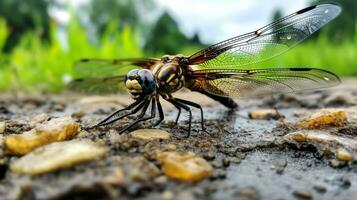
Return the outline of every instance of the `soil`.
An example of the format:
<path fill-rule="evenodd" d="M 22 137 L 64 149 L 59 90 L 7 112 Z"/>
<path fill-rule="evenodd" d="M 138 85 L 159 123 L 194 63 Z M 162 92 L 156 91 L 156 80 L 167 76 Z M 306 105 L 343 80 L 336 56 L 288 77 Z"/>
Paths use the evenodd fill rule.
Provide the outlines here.
<path fill-rule="evenodd" d="M 354 199 L 357 194 L 357 172 L 356 161 L 333 163 L 336 157 L 332 154 L 326 156 L 317 145 L 307 143 L 301 144 L 289 143 L 283 140 L 284 135 L 300 129 L 295 124 L 303 117 L 324 108 L 350 109 L 357 105 L 357 79 L 347 79 L 338 87 L 324 90 L 273 96 L 252 100 L 238 100 L 239 109 L 231 111 L 202 95 L 183 90 L 175 96 L 197 102 L 203 105 L 206 131 L 201 131 L 199 110 L 193 109 L 192 135 L 186 139 L 188 114 L 184 112 L 178 125 L 173 127 L 177 112 L 174 107 L 164 102 L 165 121 L 156 128 L 167 131 L 171 134 L 171 139 L 167 140 L 144 141 L 133 138 L 126 132 L 120 136 L 117 131 L 131 121 L 133 117 L 122 120 L 112 125 L 82 132 L 81 138 L 104 144 L 110 149 L 108 156 L 95 161 L 79 164 L 70 168 L 35 176 L 16 174 L 9 169 L 9 164 L 18 157 L 7 154 L 3 147 L 0 150 L 0 199 L 139 199 L 309 199 Z M 84 126 L 90 125 L 131 102 L 127 94 L 106 97 L 90 96 L 70 93 L 33 95 L 12 93 L 0 95 L 0 122 L 6 122 L 5 130 L 0 134 L 1 140 L 9 134 L 19 134 L 30 129 L 29 121 L 36 116 L 46 114 L 51 117 L 71 116 Z M 203 181 L 191 183 L 175 181 L 165 176 L 153 153 L 157 150 L 191 151 L 207 160 L 214 168 L 213 175 Z M 342 127 L 325 127 L 322 131 L 348 138 L 357 140 L 357 118 L 350 118 L 348 124 Z M 248 111 L 276 108 L 280 115 L 277 119 L 257 120 L 248 118 Z M 151 122 L 145 122 L 130 129 L 151 128 Z M 123 172 L 123 177 L 112 178 L 119 167 Z"/>

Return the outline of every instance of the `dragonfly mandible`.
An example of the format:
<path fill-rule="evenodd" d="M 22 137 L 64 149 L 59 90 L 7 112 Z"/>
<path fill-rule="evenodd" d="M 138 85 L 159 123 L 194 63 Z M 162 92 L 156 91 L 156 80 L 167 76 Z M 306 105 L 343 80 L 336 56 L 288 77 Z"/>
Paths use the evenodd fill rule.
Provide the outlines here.
<path fill-rule="evenodd" d="M 230 109 L 238 106 L 232 98 L 251 98 L 280 93 L 289 93 L 303 90 L 323 88 L 334 86 L 340 83 L 340 79 L 333 73 L 322 69 L 312 68 L 271 68 L 251 69 L 249 65 L 267 60 L 282 54 L 307 38 L 339 15 L 341 11 L 341 7 L 335 4 L 320 4 L 303 9 L 280 19 L 257 30 L 217 43 L 190 56 L 164 56 L 160 58 L 106 59 L 83 59 L 75 63 L 74 70 L 84 76 L 71 82 L 70 87 L 75 90 L 94 92 L 117 92 L 120 88 L 118 83 L 123 83 L 135 101 L 128 106 L 115 112 L 90 128 L 94 128 L 110 124 L 123 118 L 138 113 L 134 120 L 118 132 L 122 133 L 140 122 L 156 118 L 157 112 L 159 117 L 154 126 L 160 124 L 164 119 L 164 113 L 160 102 L 161 98 L 173 104 L 178 110 L 176 125 L 182 110 L 189 112 L 188 137 L 191 132 L 192 111 L 190 107 L 200 108 L 201 116 L 201 126 L 204 131 L 203 110 L 199 104 L 183 99 L 175 98 L 172 94 L 184 87 L 203 94 L 219 102 Z M 138 68 L 130 70 L 125 76 L 116 73 L 120 70 L 134 67 Z M 151 110 L 150 115 L 146 116 L 147 109 Z"/>

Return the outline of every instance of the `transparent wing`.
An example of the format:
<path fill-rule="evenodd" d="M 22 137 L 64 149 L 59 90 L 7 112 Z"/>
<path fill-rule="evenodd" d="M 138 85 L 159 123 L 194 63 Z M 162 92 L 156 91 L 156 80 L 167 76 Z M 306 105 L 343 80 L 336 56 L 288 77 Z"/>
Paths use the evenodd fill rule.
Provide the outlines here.
<path fill-rule="evenodd" d="M 299 11 L 278 20 L 253 32 L 238 36 L 216 44 L 209 47 L 190 56 L 188 60 L 190 65 L 199 65 L 200 69 L 227 68 L 234 68 L 260 62 L 276 56 L 290 49 L 305 39 L 325 25 L 341 13 L 341 9 L 338 5 L 332 4 L 320 4 L 322 5 L 312 6 Z"/>
<path fill-rule="evenodd" d="M 270 69 L 236 70 L 201 70 L 193 72 L 192 76 L 195 80 L 195 87 L 198 87 L 212 94 L 222 96 L 227 96 L 237 98 L 246 98 L 261 97 L 266 95 L 287 93 L 305 90 L 322 88 L 334 86 L 340 83 L 340 79 L 333 73 L 321 69 L 307 68 L 272 68 Z"/>
<path fill-rule="evenodd" d="M 131 69 L 140 67 L 148 69 L 158 61 L 158 59 L 152 58 L 134 58 L 130 59 L 82 59 L 74 63 L 74 71 L 77 77 L 105 77 L 118 75 L 125 74 Z"/>
<path fill-rule="evenodd" d="M 122 91 L 123 91 L 124 82 L 125 76 L 112 76 L 114 77 L 96 78 L 84 78 L 73 80 L 73 81 L 69 83 L 68 87 L 70 90 L 75 91 L 94 94 L 107 94 L 116 93 Z"/>

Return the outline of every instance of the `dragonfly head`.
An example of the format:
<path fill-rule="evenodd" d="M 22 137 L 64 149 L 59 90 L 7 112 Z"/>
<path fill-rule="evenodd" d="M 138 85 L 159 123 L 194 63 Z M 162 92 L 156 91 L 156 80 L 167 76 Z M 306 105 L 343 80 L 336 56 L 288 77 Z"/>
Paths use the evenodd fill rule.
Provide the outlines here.
<path fill-rule="evenodd" d="M 155 91 L 156 87 L 156 82 L 154 76 L 151 71 L 150 71 L 146 69 L 135 69 L 128 72 L 125 78 L 125 84 L 134 99 L 138 98 L 142 95 L 149 95 L 153 93 Z"/>

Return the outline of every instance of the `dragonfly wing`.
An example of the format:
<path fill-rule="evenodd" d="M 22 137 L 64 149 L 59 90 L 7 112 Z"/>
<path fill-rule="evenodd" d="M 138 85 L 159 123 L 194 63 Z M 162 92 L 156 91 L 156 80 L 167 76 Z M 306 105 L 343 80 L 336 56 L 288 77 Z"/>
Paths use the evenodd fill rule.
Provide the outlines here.
<path fill-rule="evenodd" d="M 118 75 L 126 73 L 130 69 L 141 67 L 142 68 L 149 69 L 153 65 L 160 60 L 153 58 L 134 58 L 130 59 L 82 59 L 74 63 L 74 73 L 80 77 L 105 77 Z"/>
<path fill-rule="evenodd" d="M 123 90 L 123 85 L 125 77 L 126 76 L 112 76 L 114 77 L 96 78 L 82 78 L 74 80 L 73 81 L 69 83 L 69 87 L 68 88 L 73 91 L 75 91 L 94 94 L 109 94 L 116 93 L 122 90 Z"/>
<path fill-rule="evenodd" d="M 216 44 L 198 52 L 189 57 L 189 65 L 199 65 L 201 69 L 228 68 L 235 68 L 264 61 L 274 57 L 290 49 L 308 37 L 339 15 L 341 9 L 338 5 L 332 4 L 320 4 L 322 5 L 312 6 L 299 11 L 278 20 L 253 32 L 238 36 Z"/>
<path fill-rule="evenodd" d="M 268 69 L 238 70 L 204 70 L 194 71 L 192 75 L 195 81 L 192 87 L 200 88 L 214 95 L 238 98 L 248 98 L 261 97 L 266 95 L 286 93 L 313 89 L 324 88 L 334 86 L 340 83 L 340 79 L 333 73 L 321 69 L 307 68 L 272 68 Z"/>

